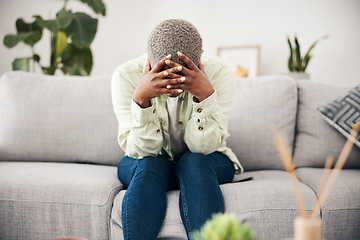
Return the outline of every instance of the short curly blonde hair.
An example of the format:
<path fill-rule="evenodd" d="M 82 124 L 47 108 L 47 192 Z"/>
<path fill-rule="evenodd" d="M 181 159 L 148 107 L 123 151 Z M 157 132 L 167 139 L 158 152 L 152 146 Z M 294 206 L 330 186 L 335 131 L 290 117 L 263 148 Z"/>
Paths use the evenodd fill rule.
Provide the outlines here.
<path fill-rule="evenodd" d="M 202 39 L 198 31 L 193 24 L 185 20 L 181 19 L 169 19 L 163 21 L 154 28 L 150 35 L 148 39 L 147 49 L 148 57 L 150 61 L 152 66 L 165 57 L 171 53 L 171 60 L 180 64 L 186 66 L 186 65 L 177 55 L 178 50 L 183 53 L 193 61 L 197 65 L 199 64 L 202 52 Z"/>

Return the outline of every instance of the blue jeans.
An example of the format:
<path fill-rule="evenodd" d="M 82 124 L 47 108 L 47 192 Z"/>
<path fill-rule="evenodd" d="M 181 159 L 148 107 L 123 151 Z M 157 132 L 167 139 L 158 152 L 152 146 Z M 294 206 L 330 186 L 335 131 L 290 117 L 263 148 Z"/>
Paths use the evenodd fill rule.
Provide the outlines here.
<path fill-rule="evenodd" d="M 179 205 L 180 209 L 180 214 L 189 240 L 193 232 L 200 229 L 205 222 L 210 219 L 213 213 L 224 212 L 224 203 L 222 193 L 218 184 L 230 183 L 233 179 L 234 175 L 234 166 L 228 157 L 219 152 L 215 152 L 211 154 L 207 155 L 196 153 L 186 152 L 177 163 L 169 162 L 166 156 L 150 157 L 146 157 L 142 159 L 136 159 L 126 156 L 121 160 L 118 166 L 118 177 L 127 189 L 122 205 L 122 220 L 124 239 L 127 240 L 156 239 L 163 223 L 165 217 L 167 205 L 167 198 L 166 191 L 171 190 L 180 189 Z"/>

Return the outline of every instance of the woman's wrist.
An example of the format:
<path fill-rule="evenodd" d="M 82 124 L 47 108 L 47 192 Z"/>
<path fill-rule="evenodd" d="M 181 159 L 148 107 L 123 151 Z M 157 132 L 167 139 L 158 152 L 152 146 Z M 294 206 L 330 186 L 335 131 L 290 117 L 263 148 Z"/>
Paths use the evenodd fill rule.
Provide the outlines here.
<path fill-rule="evenodd" d="M 213 94 L 215 90 L 212 86 L 211 89 L 210 87 L 207 91 L 201 92 L 203 93 L 198 96 L 195 97 L 198 99 L 199 103 L 200 102 L 204 100 Z"/>
<path fill-rule="evenodd" d="M 151 106 L 151 104 L 150 99 L 147 99 L 143 97 L 139 97 L 136 91 L 135 91 L 133 95 L 133 100 L 142 108 L 147 108 Z"/>

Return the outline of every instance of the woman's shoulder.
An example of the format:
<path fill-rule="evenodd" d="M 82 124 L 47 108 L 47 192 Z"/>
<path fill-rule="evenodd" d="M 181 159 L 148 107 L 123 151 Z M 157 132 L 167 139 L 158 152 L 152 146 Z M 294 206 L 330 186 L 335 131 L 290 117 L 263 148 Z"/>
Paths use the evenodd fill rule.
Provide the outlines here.
<path fill-rule="evenodd" d="M 128 61 L 118 66 L 115 70 L 113 74 L 113 80 L 126 79 L 130 81 L 137 81 L 139 77 L 143 72 L 143 71 L 146 61 L 147 55 L 143 55 L 139 57 Z"/>
<path fill-rule="evenodd" d="M 215 80 L 212 78 L 216 78 L 216 76 L 223 75 L 229 75 L 229 73 L 231 77 L 231 72 L 227 64 L 217 56 L 213 55 L 205 55 L 203 54 L 201 61 L 204 67 L 206 73 L 210 80 Z"/>
<path fill-rule="evenodd" d="M 208 66 L 220 68 L 227 65 L 226 64 L 222 59 L 221 60 L 218 56 L 214 55 L 209 55 L 203 54 L 201 58 L 201 61 L 204 66 Z"/>

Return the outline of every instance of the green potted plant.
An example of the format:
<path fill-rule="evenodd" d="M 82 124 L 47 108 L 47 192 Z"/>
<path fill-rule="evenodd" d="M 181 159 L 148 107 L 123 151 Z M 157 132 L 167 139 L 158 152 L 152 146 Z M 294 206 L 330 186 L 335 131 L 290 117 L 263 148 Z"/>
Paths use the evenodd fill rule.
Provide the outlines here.
<path fill-rule="evenodd" d="M 254 238 L 252 232 L 248 226 L 241 223 L 239 219 L 233 214 L 226 213 L 222 214 L 223 213 L 213 214 L 212 219 L 211 219 L 205 223 L 201 230 L 194 233 L 193 239 L 196 240 L 250 240 Z"/>
<path fill-rule="evenodd" d="M 3 42 L 6 47 L 11 48 L 15 47 L 20 41 L 31 47 L 32 52 L 32 56 L 17 58 L 12 62 L 12 66 L 13 70 L 30 71 L 30 64 L 32 61 L 33 71 L 36 63 L 45 74 L 54 75 L 58 68 L 65 74 L 76 75 L 89 75 L 92 69 L 93 63 L 92 52 L 90 46 L 96 34 L 98 25 L 98 19 L 92 17 L 85 13 L 79 12 L 73 12 L 67 8 L 68 0 L 64 0 L 64 5 L 57 13 L 54 19 L 45 20 L 39 15 L 33 16 L 34 21 L 30 23 L 26 23 L 22 18 L 17 19 L 16 24 L 17 34 L 9 34 L 5 36 Z M 40 41 L 45 29 L 51 32 L 50 43 L 50 64 L 45 67 L 40 61 L 40 56 L 34 51 L 34 45 Z M 86 4 L 97 14 L 105 16 L 106 12 L 105 6 L 102 0 L 79 0 Z"/>
<path fill-rule="evenodd" d="M 289 37 L 287 37 L 290 53 L 290 55 L 288 61 L 288 68 L 291 76 L 296 79 L 302 78 L 309 79 L 309 75 L 306 72 L 307 67 L 312 56 L 310 54 L 312 50 L 320 41 L 325 39 L 329 37 L 330 36 L 326 35 L 316 40 L 310 47 L 304 56 L 301 55 L 301 51 L 299 42 L 297 36 L 294 37 L 294 41 L 293 44 Z"/>

